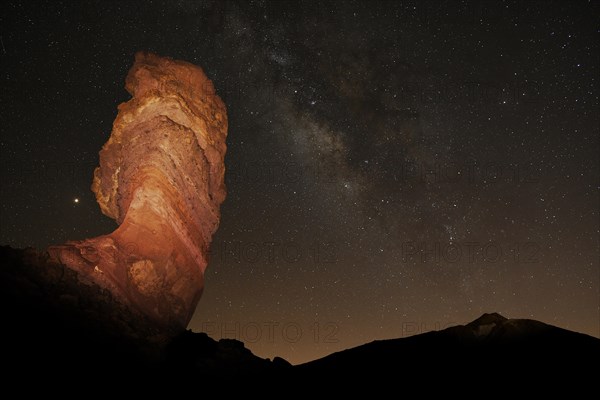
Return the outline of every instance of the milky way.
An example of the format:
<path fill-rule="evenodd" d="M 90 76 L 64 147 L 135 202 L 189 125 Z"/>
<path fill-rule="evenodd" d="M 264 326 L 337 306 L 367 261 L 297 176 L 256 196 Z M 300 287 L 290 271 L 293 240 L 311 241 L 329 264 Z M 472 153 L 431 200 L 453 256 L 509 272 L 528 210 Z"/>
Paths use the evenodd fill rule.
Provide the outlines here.
<path fill-rule="evenodd" d="M 35 6 L 13 2 L 2 6 L 2 103 L 0 244 L 40 247 L 110 232 L 115 224 L 102 216 L 89 188 L 101 145 L 108 139 L 117 104 L 128 99 L 122 81 L 136 51 L 147 50 L 201 65 L 228 108 L 227 199 L 222 208 L 222 223 L 215 237 L 203 296 L 189 328 L 220 337 L 237 337 L 261 357 L 281 356 L 295 363 L 377 339 L 399 337 L 469 321 L 484 312 L 536 319 L 599 337 L 598 190 L 599 174 L 597 21 L 598 3 L 540 2 L 381 3 L 343 2 L 317 6 L 307 2 L 178 2 L 148 5 L 98 2 L 84 7 L 53 2 Z"/>

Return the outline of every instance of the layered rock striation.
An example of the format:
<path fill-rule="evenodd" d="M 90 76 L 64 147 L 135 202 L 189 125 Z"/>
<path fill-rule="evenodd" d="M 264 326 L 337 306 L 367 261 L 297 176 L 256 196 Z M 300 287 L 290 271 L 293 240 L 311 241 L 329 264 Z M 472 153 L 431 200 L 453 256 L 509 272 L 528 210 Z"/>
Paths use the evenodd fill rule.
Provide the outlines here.
<path fill-rule="evenodd" d="M 219 208 L 226 195 L 224 182 L 227 123 L 226 108 L 215 92 L 212 83 L 198 66 L 140 51 L 126 79 L 126 89 L 132 96 L 131 100 L 119 105 L 111 136 L 100 151 L 100 165 L 95 170 L 92 188 L 103 213 L 117 221 L 119 227 L 112 233 L 94 238 L 49 248 L 49 254 L 55 260 L 78 272 L 82 280 L 91 282 L 109 290 L 119 300 L 163 326 L 178 329 L 184 328 L 190 320 L 202 292 L 211 238 L 218 226 L 220 217 Z"/>

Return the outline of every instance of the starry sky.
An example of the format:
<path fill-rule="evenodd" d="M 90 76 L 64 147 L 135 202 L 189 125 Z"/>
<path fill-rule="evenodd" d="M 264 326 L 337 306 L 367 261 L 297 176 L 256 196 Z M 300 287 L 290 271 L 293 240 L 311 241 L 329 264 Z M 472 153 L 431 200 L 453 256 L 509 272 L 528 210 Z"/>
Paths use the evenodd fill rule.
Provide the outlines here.
<path fill-rule="evenodd" d="M 259 357 L 281 356 L 296 364 L 372 340 L 401 337 L 471 321 L 484 312 L 497 312 L 511 318 L 531 318 L 600 337 L 599 214 L 599 2 L 571 1 L 392 2 L 218 1 L 121 2 L 109 1 L 3 2 L 0 6 L 0 108 L 0 244 L 36 248 L 111 232 L 117 224 L 101 214 L 90 187 L 100 148 L 109 137 L 119 102 L 129 100 L 123 82 L 137 50 L 146 50 L 201 65 L 228 107 L 229 127 L 226 182 L 229 196 L 221 208 L 222 223 L 214 238 L 204 294 L 189 327 L 217 338 L 238 338 Z"/>

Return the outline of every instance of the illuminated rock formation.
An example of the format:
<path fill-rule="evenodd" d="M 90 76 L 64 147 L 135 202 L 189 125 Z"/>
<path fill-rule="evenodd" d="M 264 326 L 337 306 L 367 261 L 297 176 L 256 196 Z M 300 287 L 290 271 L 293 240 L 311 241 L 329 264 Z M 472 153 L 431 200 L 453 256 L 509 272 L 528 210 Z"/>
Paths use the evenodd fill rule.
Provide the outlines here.
<path fill-rule="evenodd" d="M 53 259 L 77 271 L 83 281 L 91 281 L 107 289 L 119 300 L 165 327 L 179 329 L 184 328 L 190 320 L 202 292 L 204 283 L 203 275 L 208 261 L 208 251 L 212 236 L 219 224 L 219 208 L 226 195 L 224 181 L 227 122 L 225 105 L 215 93 L 212 83 L 198 66 L 146 53 L 138 53 L 126 79 L 126 88 L 133 97 L 128 102 L 121 104 L 110 137 L 100 152 L 100 166 L 95 170 L 92 188 L 103 213 L 117 221 L 119 226 L 114 232 L 103 236 L 48 248 Z"/>

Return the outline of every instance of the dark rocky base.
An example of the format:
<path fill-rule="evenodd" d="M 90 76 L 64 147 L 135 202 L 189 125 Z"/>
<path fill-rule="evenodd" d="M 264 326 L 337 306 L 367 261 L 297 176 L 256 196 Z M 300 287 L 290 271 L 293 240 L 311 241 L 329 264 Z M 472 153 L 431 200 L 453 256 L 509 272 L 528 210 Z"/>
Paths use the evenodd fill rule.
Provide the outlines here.
<path fill-rule="evenodd" d="M 217 342 L 205 334 L 188 331 L 165 332 L 141 315 L 132 311 L 114 299 L 108 291 L 81 282 L 74 271 L 49 261 L 47 256 L 30 249 L 20 250 L 0 246 L 0 291 L 2 312 L 1 361 L 8 372 L 4 382 L 53 382 L 46 390 L 70 391 L 72 382 L 87 382 L 97 390 L 98 380 L 104 388 L 128 388 L 140 393 L 177 389 L 177 393 L 194 393 L 207 385 L 224 395 L 283 387 L 278 397 L 293 397 L 299 394 L 316 394 L 316 388 L 327 389 L 326 393 L 337 394 L 352 392 L 358 388 L 373 390 L 421 390 L 423 394 L 441 394 L 465 390 L 473 385 L 497 392 L 507 385 L 519 385 L 537 393 L 568 390 L 572 397 L 596 388 L 600 355 L 600 339 L 530 320 L 507 319 L 497 314 L 486 314 L 469 324 L 401 339 L 377 341 L 344 351 L 298 366 L 292 366 L 283 359 L 268 360 L 254 356 L 240 341 L 223 339 Z M 432 384 L 423 386 L 424 379 Z"/>
<path fill-rule="evenodd" d="M 240 341 L 226 339 L 215 341 L 203 333 L 163 331 L 142 315 L 131 310 L 113 298 L 110 292 L 95 285 L 82 283 L 77 273 L 59 264 L 51 262 L 46 254 L 41 254 L 33 249 L 19 250 L 0 245 L 0 304 L 3 322 L 1 332 L 2 362 L 18 375 L 24 372 L 29 376 L 53 377 L 57 379 L 82 375 L 89 376 L 109 374 L 112 378 L 142 376 L 180 377 L 185 376 L 207 379 L 234 379 L 241 376 L 260 375 L 290 367 L 283 359 L 267 360 L 254 356 Z"/>

